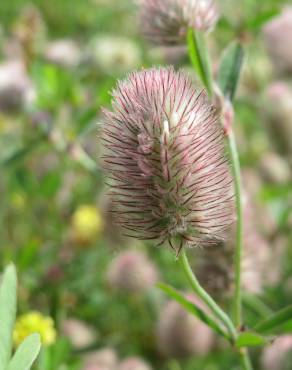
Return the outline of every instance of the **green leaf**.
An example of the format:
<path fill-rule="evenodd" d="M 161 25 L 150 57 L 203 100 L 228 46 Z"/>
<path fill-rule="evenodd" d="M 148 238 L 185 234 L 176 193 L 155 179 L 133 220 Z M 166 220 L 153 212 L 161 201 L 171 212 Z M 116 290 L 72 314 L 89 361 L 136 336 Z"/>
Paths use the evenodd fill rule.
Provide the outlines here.
<path fill-rule="evenodd" d="M 16 271 L 14 265 L 9 265 L 5 270 L 0 288 L 0 328 L 1 332 L 0 339 L 0 370 L 6 370 L 11 356 L 12 348 L 12 337 L 14 326 L 16 313 L 17 291 L 17 280 Z"/>
<path fill-rule="evenodd" d="M 279 326 L 292 319 L 292 305 L 289 306 L 277 312 L 271 316 L 269 318 L 262 321 L 253 328 L 258 332 L 263 333 L 264 333 L 276 328 Z"/>
<path fill-rule="evenodd" d="M 179 292 L 168 285 L 163 283 L 160 283 L 156 286 L 160 289 L 165 293 L 171 298 L 178 302 L 181 305 L 189 312 L 203 322 L 219 335 L 222 336 L 228 340 L 230 340 L 229 336 L 221 326 L 207 314 L 196 305 L 188 300 L 180 293 Z"/>
<path fill-rule="evenodd" d="M 247 23 L 247 28 L 251 30 L 256 31 L 260 30 L 263 26 L 263 25 L 269 21 L 280 13 L 280 9 L 278 6 L 277 8 L 271 9 L 269 9 L 258 14 L 253 18 L 250 19 Z"/>
<path fill-rule="evenodd" d="M 273 312 L 260 298 L 253 294 L 251 294 L 244 292 L 242 296 L 243 304 L 251 310 L 255 312 L 258 316 L 264 319 L 265 319 L 270 316 Z"/>
<path fill-rule="evenodd" d="M 190 28 L 188 31 L 187 38 L 188 50 L 190 59 L 195 70 L 207 91 L 210 96 L 212 95 L 212 76 L 211 65 L 207 47 L 204 39 L 204 35 L 200 31 L 196 31 Z"/>
<path fill-rule="evenodd" d="M 218 84 L 222 92 L 225 97 L 232 101 L 235 95 L 237 87 L 244 58 L 244 50 L 241 44 L 237 42 L 233 42 L 227 47 L 223 53 L 220 63 L 218 75 Z"/>
<path fill-rule="evenodd" d="M 25 339 L 18 348 L 10 362 L 7 370 L 29 370 L 36 359 L 39 353 L 41 347 L 40 334 L 32 334 Z"/>
<path fill-rule="evenodd" d="M 267 342 L 267 340 L 262 336 L 256 333 L 252 332 L 244 332 L 238 335 L 238 336 L 235 344 L 237 348 L 246 347 L 261 346 L 266 344 Z"/>

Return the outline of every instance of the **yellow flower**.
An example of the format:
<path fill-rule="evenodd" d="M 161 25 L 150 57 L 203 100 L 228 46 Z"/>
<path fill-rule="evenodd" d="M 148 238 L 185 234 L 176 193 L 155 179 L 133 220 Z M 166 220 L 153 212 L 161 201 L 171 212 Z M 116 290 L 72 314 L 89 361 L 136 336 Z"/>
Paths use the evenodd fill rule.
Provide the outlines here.
<path fill-rule="evenodd" d="M 103 221 L 101 213 L 93 206 L 89 205 L 81 205 L 75 212 L 73 215 L 72 220 L 73 235 L 75 240 L 82 243 L 87 243 L 92 241 L 102 232 L 103 228 Z"/>
<path fill-rule="evenodd" d="M 28 312 L 30 313 L 19 316 L 16 322 L 13 335 L 13 339 L 15 347 L 19 346 L 26 337 L 34 333 L 39 333 L 41 338 L 42 343 L 44 346 L 48 346 L 56 342 L 56 331 L 54 327 L 54 322 L 52 318 L 44 316 L 39 312 L 35 311 Z"/>

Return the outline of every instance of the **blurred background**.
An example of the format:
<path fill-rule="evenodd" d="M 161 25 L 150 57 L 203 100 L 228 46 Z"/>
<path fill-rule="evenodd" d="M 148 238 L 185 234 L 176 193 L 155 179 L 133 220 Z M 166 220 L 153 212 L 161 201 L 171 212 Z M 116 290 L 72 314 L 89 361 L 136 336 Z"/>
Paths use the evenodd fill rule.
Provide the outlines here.
<path fill-rule="evenodd" d="M 11 260 L 16 263 L 19 276 L 19 316 L 14 335 L 15 346 L 30 332 L 40 331 L 44 348 L 35 369 L 40 370 L 201 370 L 237 369 L 236 355 L 203 325 L 187 314 L 175 303 L 169 301 L 155 286 L 157 281 L 167 282 L 189 294 L 189 286 L 172 253 L 167 247 L 156 248 L 124 237 L 121 230 L 112 223 L 110 201 L 105 195 L 104 179 L 100 169 L 100 145 L 98 134 L 102 117 L 101 106 L 110 106 L 110 93 L 116 82 L 130 71 L 155 65 L 172 64 L 194 77 L 184 47 L 168 48 L 154 48 L 143 40 L 137 15 L 137 4 L 130 0 L 33 0 L 1 0 L 0 5 L 0 261 L 1 270 Z M 219 4 L 222 15 L 215 30 L 208 38 L 213 60 L 215 74 L 221 50 L 236 38 L 245 44 L 247 55 L 235 106 L 236 116 L 234 123 L 243 171 L 244 193 L 244 258 L 243 262 L 244 308 L 247 326 L 290 303 L 292 299 L 292 184 L 292 3 L 280 0 L 222 0 Z M 230 229 L 226 243 L 204 250 L 195 250 L 191 253 L 193 268 L 207 290 L 228 310 L 233 287 L 232 259 L 234 230 Z M 263 351 L 257 349 L 251 353 L 257 369 L 278 370 L 292 370 L 292 321 L 281 330 L 285 333 Z"/>

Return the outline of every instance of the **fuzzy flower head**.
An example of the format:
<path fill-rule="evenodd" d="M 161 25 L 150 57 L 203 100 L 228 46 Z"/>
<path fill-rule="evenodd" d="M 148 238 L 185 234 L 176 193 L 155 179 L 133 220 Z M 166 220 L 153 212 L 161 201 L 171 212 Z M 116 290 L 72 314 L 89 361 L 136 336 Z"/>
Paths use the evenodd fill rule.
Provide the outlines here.
<path fill-rule="evenodd" d="M 218 10 L 213 0 L 141 0 L 141 23 L 143 32 L 146 38 L 154 44 L 165 45 L 175 45 L 185 43 L 188 28 L 206 32 L 211 30 L 214 26 L 218 18 Z"/>
<path fill-rule="evenodd" d="M 48 346 L 55 343 L 56 339 L 56 331 L 54 327 L 54 321 L 49 317 L 43 316 L 40 312 L 32 311 L 19 317 L 16 322 L 13 335 L 13 340 L 16 347 L 20 345 L 26 337 L 34 333 L 39 333 L 43 345 Z"/>
<path fill-rule="evenodd" d="M 113 112 L 106 111 L 102 136 L 105 144 L 104 165 L 111 183 L 113 200 L 116 219 L 130 235 L 142 240 L 156 240 L 158 245 L 163 244 L 166 240 L 178 253 L 183 246 L 204 246 L 222 238 L 222 232 L 232 221 L 232 211 L 231 178 L 224 154 L 223 133 L 213 108 L 208 104 L 205 94 L 194 89 L 191 82 L 180 72 L 176 72 L 171 68 L 162 68 L 133 73 L 124 81 L 120 82 L 114 93 Z"/>

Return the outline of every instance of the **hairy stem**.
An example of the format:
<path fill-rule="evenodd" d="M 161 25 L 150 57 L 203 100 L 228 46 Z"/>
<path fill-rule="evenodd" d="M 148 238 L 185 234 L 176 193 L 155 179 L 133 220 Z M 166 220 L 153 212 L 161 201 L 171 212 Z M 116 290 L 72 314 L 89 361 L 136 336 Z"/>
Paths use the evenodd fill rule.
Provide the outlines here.
<path fill-rule="evenodd" d="M 210 309 L 214 316 L 218 318 L 226 327 L 233 341 L 236 337 L 236 331 L 234 326 L 232 322 L 226 313 L 222 310 L 208 293 L 204 289 L 200 284 L 193 272 L 190 266 L 188 259 L 184 250 L 182 250 L 180 260 L 182 267 L 193 289 L 196 294 Z"/>

